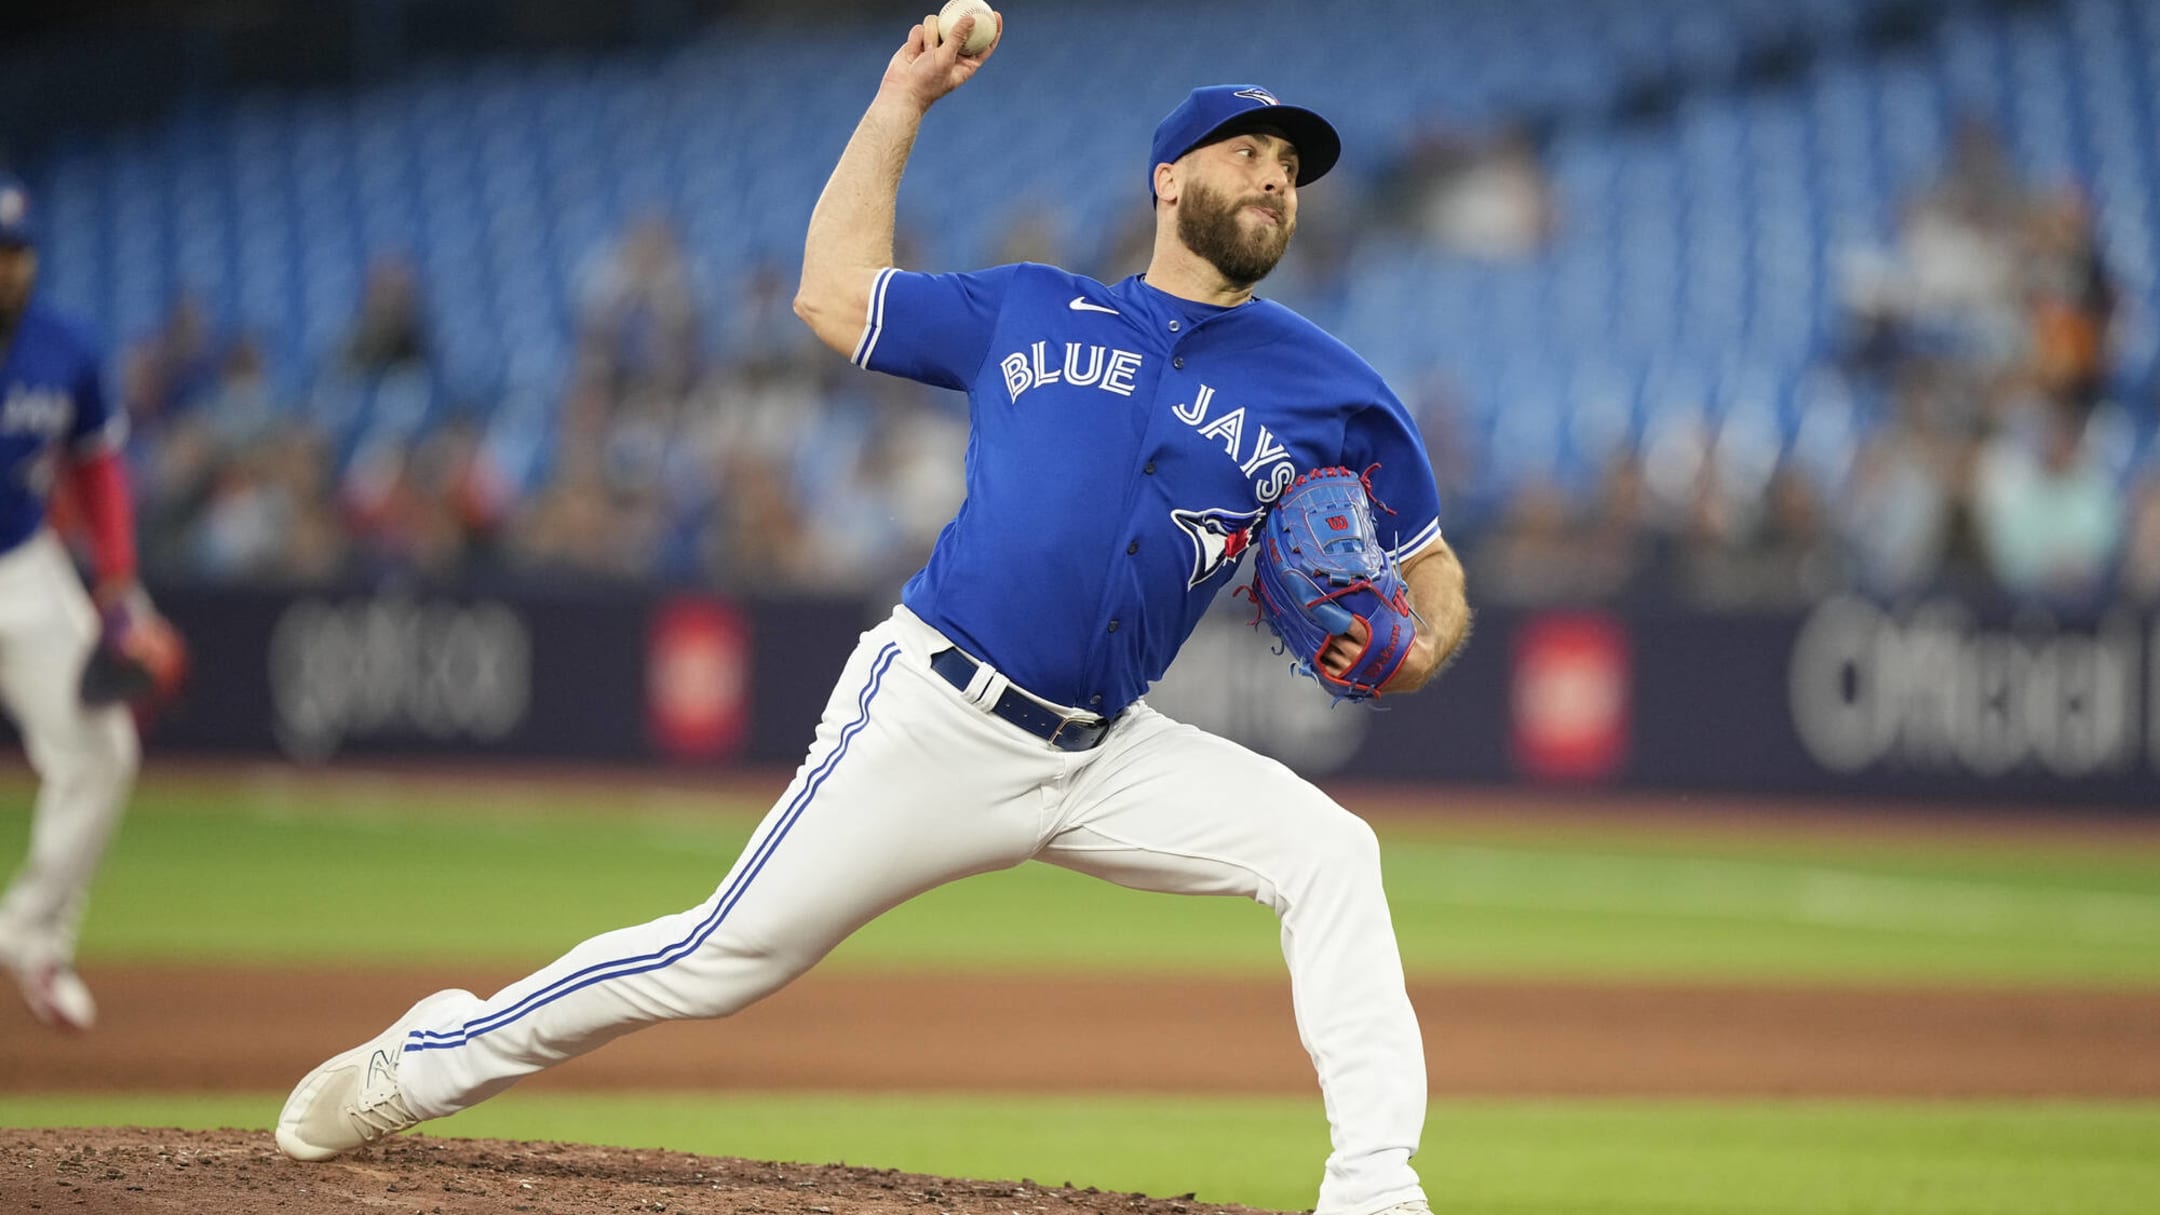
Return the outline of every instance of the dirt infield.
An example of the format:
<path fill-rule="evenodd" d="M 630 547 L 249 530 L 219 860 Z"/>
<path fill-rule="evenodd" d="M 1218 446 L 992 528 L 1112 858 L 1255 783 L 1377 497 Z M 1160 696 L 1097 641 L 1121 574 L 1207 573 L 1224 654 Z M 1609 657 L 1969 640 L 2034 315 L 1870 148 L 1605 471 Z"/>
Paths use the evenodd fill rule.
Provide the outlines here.
<path fill-rule="evenodd" d="M 2131 991 L 1607 984 L 1449 981 L 1414 985 L 1433 1093 L 1451 1095 L 1785 1095 L 1883 1097 L 2160 1097 L 2160 993 Z M 1314 1093 L 1314 1075 L 1296 1037 L 1286 982 L 814 974 L 726 1022 L 659 1025 L 527 1082 L 527 1090 L 660 1089 Z M 219 970 L 177 967 L 88 970 L 105 1019 L 93 1035 L 64 1039 L 39 1030 L 11 1000 L 0 1012 L 0 1091 L 282 1091 L 322 1057 L 370 1036 L 425 992 L 456 984 L 487 991 L 518 976 L 467 971 Z"/>
<path fill-rule="evenodd" d="M 386 1143 L 349 1160 L 305 1166 L 287 1160 L 260 1133 L 123 1130 L 0 1131 L 0 1212 L 91 1210 L 99 1215 L 197 1215 L 303 1215 L 360 1210 L 428 1215 L 508 1215 L 513 1212 L 584 1215 L 650 1212 L 672 1215 L 1231 1215 L 1251 1211 L 1246 1208 L 1021 1182 L 966 1181 L 860 1168 L 775 1164 L 660 1151 L 476 1140 L 403 1139 Z"/>

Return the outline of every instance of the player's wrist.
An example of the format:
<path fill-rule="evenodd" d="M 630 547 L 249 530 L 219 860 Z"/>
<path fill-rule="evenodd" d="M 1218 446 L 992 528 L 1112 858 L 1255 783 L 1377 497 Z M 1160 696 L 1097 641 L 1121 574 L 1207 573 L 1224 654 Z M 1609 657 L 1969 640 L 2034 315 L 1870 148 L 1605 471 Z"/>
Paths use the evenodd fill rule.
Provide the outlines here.
<path fill-rule="evenodd" d="M 141 617 L 152 613 L 153 609 L 148 594 L 133 575 L 102 578 L 91 589 L 92 602 L 104 614 L 117 613 L 132 617 Z"/>
<path fill-rule="evenodd" d="M 887 120 L 911 126 L 920 122 L 938 98 L 931 96 L 924 96 L 918 87 L 906 80 L 898 80 L 888 77 L 882 84 L 870 107 L 871 113 Z"/>

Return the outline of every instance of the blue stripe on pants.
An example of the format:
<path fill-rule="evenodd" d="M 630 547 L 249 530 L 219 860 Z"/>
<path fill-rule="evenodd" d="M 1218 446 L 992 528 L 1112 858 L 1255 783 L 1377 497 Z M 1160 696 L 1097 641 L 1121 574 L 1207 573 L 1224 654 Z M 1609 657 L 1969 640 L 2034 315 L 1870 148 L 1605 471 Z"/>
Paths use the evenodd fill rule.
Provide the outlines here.
<path fill-rule="evenodd" d="M 783 811 L 775 830 L 761 843 L 750 860 L 723 891 L 712 912 L 682 940 L 646 955 L 597 963 L 557 980 L 506 1009 L 469 1022 L 452 1031 L 415 1030 L 408 1036 L 406 1049 L 414 1051 L 452 1048 L 471 1041 L 592 984 L 661 969 L 695 952 L 725 920 L 795 823 L 804 815 L 818 790 L 836 768 L 851 741 L 868 723 L 870 706 L 890 665 L 900 652 L 897 645 L 887 645 L 874 660 L 872 673 L 858 700 L 858 715 L 842 730 L 835 750 L 820 764 Z"/>

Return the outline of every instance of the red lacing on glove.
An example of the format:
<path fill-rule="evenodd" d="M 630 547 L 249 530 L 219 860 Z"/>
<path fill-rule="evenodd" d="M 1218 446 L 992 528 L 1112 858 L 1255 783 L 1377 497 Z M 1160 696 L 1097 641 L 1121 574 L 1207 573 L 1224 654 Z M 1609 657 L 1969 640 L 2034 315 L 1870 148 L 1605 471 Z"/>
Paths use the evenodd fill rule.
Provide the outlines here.
<path fill-rule="evenodd" d="M 1398 514 L 1395 510 L 1385 504 L 1378 496 L 1372 484 L 1371 478 L 1373 473 L 1382 466 L 1380 462 L 1374 462 L 1365 469 L 1363 473 L 1357 474 L 1361 485 L 1372 505 L 1390 515 Z"/>
<path fill-rule="evenodd" d="M 1328 602 L 1356 593 L 1373 590 L 1377 595 L 1378 589 L 1371 580 L 1362 577 L 1337 590 L 1323 594 L 1313 599 L 1305 601 L 1304 606 L 1308 609 L 1317 604 Z"/>

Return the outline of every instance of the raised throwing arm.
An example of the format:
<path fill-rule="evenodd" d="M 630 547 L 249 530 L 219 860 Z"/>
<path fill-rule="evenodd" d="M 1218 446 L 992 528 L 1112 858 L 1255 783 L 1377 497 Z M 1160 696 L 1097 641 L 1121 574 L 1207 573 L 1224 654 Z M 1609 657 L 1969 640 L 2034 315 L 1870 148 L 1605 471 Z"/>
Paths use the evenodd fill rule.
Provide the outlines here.
<path fill-rule="evenodd" d="M 929 22 L 918 24 L 889 62 L 877 94 L 853 134 L 817 202 L 808 227 L 800 286 L 794 300 L 794 311 L 824 343 L 843 354 L 850 354 L 861 334 L 873 279 L 878 271 L 892 264 L 896 199 L 902 175 L 923 118 L 931 105 L 969 79 L 996 50 L 997 41 L 979 55 L 965 56 L 958 51 L 975 19 L 969 16 L 939 41 Z"/>

